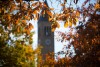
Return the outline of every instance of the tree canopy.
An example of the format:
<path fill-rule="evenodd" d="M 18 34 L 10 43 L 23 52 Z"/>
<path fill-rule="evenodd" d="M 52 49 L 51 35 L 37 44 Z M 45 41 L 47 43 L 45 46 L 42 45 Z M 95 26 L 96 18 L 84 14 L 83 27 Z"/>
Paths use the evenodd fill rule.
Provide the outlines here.
<path fill-rule="evenodd" d="M 61 66 L 84 66 L 99 66 L 100 60 L 100 32 L 99 34 L 100 30 L 100 0 L 98 0 L 95 4 L 89 3 L 92 1 L 90 0 L 85 0 L 80 8 L 78 7 L 75 9 L 73 8 L 72 3 L 74 3 L 77 7 L 77 2 L 78 4 L 79 0 L 71 0 L 69 6 L 65 6 L 68 4 L 67 1 L 68 0 L 56 0 L 62 7 L 62 9 L 60 13 L 55 13 L 54 10 L 56 8 L 51 8 L 46 4 L 46 0 L 42 2 L 38 0 L 10 0 L 6 1 L 0 0 L 0 65 L 3 66 L 14 67 L 12 66 L 30 67 L 35 66 L 33 65 L 38 64 L 38 67 L 44 66 L 49 67 L 54 66 L 52 67 Z M 32 47 L 33 40 L 32 37 L 34 33 L 31 30 L 35 27 L 29 21 L 33 19 L 36 20 L 38 20 L 40 16 L 46 16 L 45 14 L 49 15 L 48 16 L 48 19 L 51 23 L 52 25 L 51 26 L 52 30 L 50 31 L 54 32 L 56 28 L 59 28 L 60 26 L 59 21 L 63 21 L 64 25 L 65 28 L 70 27 L 77 24 L 78 20 L 79 20 L 81 15 L 83 20 L 81 21 L 79 21 L 79 25 L 71 29 L 74 29 L 78 31 L 75 34 L 75 35 L 70 34 L 70 37 L 67 37 L 66 34 L 60 34 L 62 37 L 62 42 L 64 38 L 65 39 L 68 40 L 73 39 L 73 40 L 70 44 L 74 46 L 75 51 L 76 55 L 73 57 L 66 57 L 62 59 L 58 60 L 58 62 L 55 61 L 53 57 L 54 57 L 54 54 L 50 53 L 49 55 L 45 55 L 47 56 L 45 60 L 40 59 L 38 58 L 42 58 L 39 56 L 41 52 L 40 51 L 38 48 L 34 50 Z M 38 62 L 36 63 L 35 64 L 35 60 L 36 58 Z M 89 4 L 87 8 L 86 6 L 87 2 Z M 89 18 L 87 22 L 86 20 L 87 16 Z M 34 56 L 39 55 L 36 57 Z M 70 50 L 70 47 L 69 48 Z"/>

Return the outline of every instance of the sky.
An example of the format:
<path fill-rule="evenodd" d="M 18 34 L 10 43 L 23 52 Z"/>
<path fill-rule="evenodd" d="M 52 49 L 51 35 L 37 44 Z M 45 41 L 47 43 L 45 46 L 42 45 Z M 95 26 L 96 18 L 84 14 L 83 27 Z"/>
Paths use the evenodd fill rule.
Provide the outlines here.
<path fill-rule="evenodd" d="M 68 45 L 69 43 L 68 41 L 67 42 L 61 42 L 56 40 L 56 38 L 58 34 L 56 33 L 56 31 L 66 32 L 66 33 L 69 32 L 70 28 L 64 28 L 64 24 L 63 23 L 60 23 L 60 28 L 58 28 L 55 30 L 54 35 L 56 36 L 54 37 L 55 39 L 54 39 L 54 49 L 56 50 L 54 51 L 56 53 L 64 49 L 63 49 L 65 45 Z M 37 25 L 37 21 L 32 20 L 30 21 L 34 25 L 34 29 L 32 31 L 34 31 L 35 33 L 33 37 L 33 40 L 34 42 L 33 42 L 33 48 L 36 48 L 38 43 L 38 25 Z M 52 7 L 53 6 L 53 8 L 55 8 L 55 10 L 54 10 L 56 13 L 59 13 L 61 9 L 61 6 L 57 4 L 59 4 L 59 2 L 57 2 L 56 0 L 47 0 L 49 7 Z M 72 3 L 72 7 L 76 8 L 77 6 L 81 6 L 82 4 L 85 0 L 80 0 L 78 1 L 77 5 L 74 4 L 74 3 Z M 90 3 L 94 3 L 96 0 L 91 0 L 91 2 Z M 67 2 L 69 5 L 70 1 L 72 1 L 72 0 L 67 0 Z M 61 0 L 62 2 L 63 0 Z M 88 6 L 88 4 L 86 6 Z M 68 5 L 66 5 L 67 7 Z M 52 1 L 50 2 L 50 1 Z M 51 5 L 51 4 L 53 4 Z M 52 3 L 51 3 L 52 2 Z M 72 49 L 73 49 L 73 48 Z"/>

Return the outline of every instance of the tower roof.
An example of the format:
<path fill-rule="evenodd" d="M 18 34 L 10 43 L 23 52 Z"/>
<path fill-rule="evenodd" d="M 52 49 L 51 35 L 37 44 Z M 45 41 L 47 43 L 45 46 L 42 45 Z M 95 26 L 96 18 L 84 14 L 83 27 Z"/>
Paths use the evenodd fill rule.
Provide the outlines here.
<path fill-rule="evenodd" d="M 48 16 L 46 12 L 45 13 L 44 15 L 40 15 L 38 22 L 41 21 L 48 21 Z M 44 2 L 47 7 L 49 7 L 47 1 L 47 0 L 44 1 Z M 43 8 L 41 12 L 47 9 L 45 7 L 44 10 Z"/>

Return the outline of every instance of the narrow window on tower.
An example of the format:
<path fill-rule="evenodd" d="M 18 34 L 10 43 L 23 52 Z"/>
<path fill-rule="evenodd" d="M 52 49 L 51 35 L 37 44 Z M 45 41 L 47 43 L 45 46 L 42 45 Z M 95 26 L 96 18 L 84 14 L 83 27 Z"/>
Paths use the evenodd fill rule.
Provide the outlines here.
<path fill-rule="evenodd" d="M 40 27 L 39 27 L 38 31 L 38 35 L 41 36 Z"/>
<path fill-rule="evenodd" d="M 46 36 L 50 36 L 51 34 L 51 27 L 49 26 L 45 26 L 44 29 L 44 35 Z"/>

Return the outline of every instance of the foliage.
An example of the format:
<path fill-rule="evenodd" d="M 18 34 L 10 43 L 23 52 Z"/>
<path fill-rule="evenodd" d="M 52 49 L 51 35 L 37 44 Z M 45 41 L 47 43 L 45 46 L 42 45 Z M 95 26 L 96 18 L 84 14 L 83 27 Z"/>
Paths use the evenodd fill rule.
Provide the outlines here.
<path fill-rule="evenodd" d="M 0 66 L 7 67 L 34 67 L 36 63 L 35 59 L 37 58 L 36 55 L 40 53 L 40 51 L 37 47 L 37 49 L 33 49 L 32 46 L 33 41 L 32 37 L 34 33 L 30 31 L 33 29 L 33 25 L 30 23 L 29 23 L 31 12 L 30 10 L 32 10 L 31 8 L 29 9 L 27 4 L 21 0 L 16 0 L 16 2 L 12 0 L 13 1 L 4 1 L 0 0 Z M 20 3 L 15 3 L 18 1 Z"/>
<path fill-rule="evenodd" d="M 78 10 L 81 14 L 83 16 L 83 20 L 81 21 L 79 21 L 79 25 L 73 28 L 70 29 L 73 29 L 70 34 L 71 35 L 66 36 L 67 34 L 59 32 L 58 33 L 60 37 L 61 35 L 62 39 L 61 41 L 67 40 L 71 41 L 69 40 L 73 39 L 70 44 L 71 45 L 75 46 L 74 47 L 74 48 L 76 55 L 73 57 L 67 57 L 57 60 L 59 61 L 54 61 L 54 59 L 51 59 L 50 55 L 47 56 L 48 60 L 47 62 L 46 60 L 42 63 L 44 63 L 44 66 L 48 67 L 48 66 L 50 67 L 50 65 L 53 67 L 68 67 L 66 66 L 70 67 L 68 66 L 74 67 L 72 66 L 77 67 L 98 67 L 100 62 L 100 32 L 99 34 L 100 30 L 100 18 L 99 20 L 100 14 L 100 3 L 96 3 L 95 5 L 91 4 L 86 8 L 85 6 L 84 8 L 85 4 L 90 0 L 87 0 L 83 3 L 82 7 L 82 11 L 80 10 Z M 73 21 L 70 22 L 72 22 L 71 26 L 68 21 L 71 19 L 67 18 L 63 18 L 66 16 L 62 16 L 63 15 L 65 14 L 61 14 L 61 19 L 62 20 L 68 19 L 67 20 L 64 25 L 64 27 L 68 27 L 69 26 L 71 27 L 73 23 Z M 72 32 L 74 30 L 78 31 L 73 35 Z M 86 19 L 87 16 L 89 18 L 87 22 L 85 19 Z M 53 65 L 52 65 L 50 61 L 54 62 L 53 63 Z M 60 15 L 58 16 L 56 17 L 60 17 Z M 77 14 L 79 18 L 79 16 L 77 13 L 76 16 Z M 63 4 L 62 4 L 63 6 L 65 5 Z M 67 48 L 70 49 L 70 48 L 71 47 Z M 73 11 L 72 14 L 73 16 Z M 69 11 L 68 13 L 70 13 Z M 69 15 L 68 17 L 70 17 Z M 56 26 L 57 28 L 57 25 Z"/>
<path fill-rule="evenodd" d="M 14 67 L 12 66 L 25 67 L 31 67 L 35 65 L 35 59 L 39 58 L 37 59 L 38 67 L 42 67 L 40 66 L 46 67 L 51 66 L 49 67 L 64 66 L 82 66 L 80 65 L 87 66 L 98 66 L 100 61 L 100 49 L 99 51 L 100 45 L 99 46 L 100 42 L 100 25 L 100 20 L 99 19 L 100 15 L 96 13 L 100 11 L 100 3 L 93 4 L 89 3 L 89 5 L 86 9 L 85 5 L 91 0 L 85 0 L 85 1 L 82 5 L 81 9 L 77 8 L 75 10 L 72 6 L 71 8 L 72 3 L 71 1 L 69 7 L 66 7 L 67 1 L 68 0 L 63 0 L 63 3 L 59 0 L 61 7 L 62 5 L 62 9 L 61 13 L 57 14 L 58 13 L 53 13 L 54 8 L 50 8 L 45 2 L 35 1 L 31 4 L 30 1 L 14 0 L 9 1 L 11 0 L 6 1 L 0 0 L 0 65 L 5 66 Z M 62 38 L 68 40 L 73 39 L 75 40 L 70 43 L 75 47 L 76 56 L 72 58 L 73 57 L 68 58 L 68 57 L 58 60 L 58 62 L 55 61 L 53 57 L 54 57 L 54 54 L 45 55 L 47 56 L 45 60 L 39 59 L 40 58 L 41 58 L 40 54 L 40 50 L 36 49 L 37 50 L 33 50 L 32 45 L 32 37 L 33 33 L 31 31 L 34 26 L 28 21 L 32 19 L 37 20 L 38 20 L 41 15 L 43 16 L 47 16 L 48 20 L 52 23 L 51 27 L 53 32 L 55 31 L 55 29 L 60 27 L 59 22 L 60 20 L 64 21 L 64 27 L 67 28 L 68 26 L 71 27 L 76 24 L 80 17 L 81 14 L 83 16 L 83 20 L 80 24 L 80 25 L 76 27 L 77 32 L 76 35 L 74 35 L 70 34 L 70 37 L 65 36 L 65 34 L 62 35 Z M 86 24 L 84 23 L 86 18 L 87 17 L 91 18 L 89 20 Z M 73 1 L 77 6 L 77 4 L 79 0 L 70 0 Z M 34 56 L 38 55 L 38 57 L 37 58 Z M 90 65 L 87 65 L 88 64 Z"/>
<path fill-rule="evenodd" d="M 100 61 L 100 40 L 99 42 L 100 38 L 100 32 L 99 34 L 100 30 L 100 28 L 99 24 L 100 26 L 100 21 L 99 19 L 100 15 L 96 14 L 92 14 L 91 17 L 86 24 L 77 26 L 76 28 L 77 32 L 75 35 L 70 35 L 70 38 L 68 39 L 69 41 L 71 37 L 72 39 L 73 37 L 73 41 L 69 44 L 71 45 L 71 43 L 74 47 L 74 48 L 76 55 L 73 57 L 67 57 L 60 59 L 57 60 L 59 61 L 55 61 L 55 60 L 51 58 L 53 57 L 48 54 L 46 58 L 47 58 L 46 60 L 42 61 L 41 65 L 44 67 L 70 67 L 68 66 L 73 67 L 98 67 L 100 64 L 99 65 Z M 71 49 L 69 48 L 71 47 L 67 48 L 67 49 Z M 68 36 L 63 36 L 66 37 Z M 85 30 L 84 28 L 85 26 Z"/>

